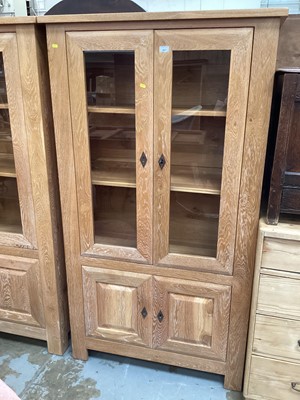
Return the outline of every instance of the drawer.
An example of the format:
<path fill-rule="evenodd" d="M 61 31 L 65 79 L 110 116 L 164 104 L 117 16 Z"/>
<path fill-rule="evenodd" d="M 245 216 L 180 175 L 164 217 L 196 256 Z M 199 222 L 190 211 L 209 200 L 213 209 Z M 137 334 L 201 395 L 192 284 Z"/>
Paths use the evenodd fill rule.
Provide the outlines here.
<path fill-rule="evenodd" d="M 256 356 L 251 356 L 251 367 L 249 381 L 247 387 L 244 388 L 244 394 L 247 399 L 272 400 L 299 400 L 300 396 L 300 392 L 295 390 L 300 390 L 300 384 L 296 385 L 295 389 L 292 389 L 292 383 L 300 382 L 300 364 L 284 362 Z"/>
<path fill-rule="evenodd" d="M 262 268 L 271 269 L 282 270 L 296 272 L 300 272 L 300 241 L 293 240 L 289 240 L 274 238 L 265 238 L 263 246 L 263 249 L 261 265 Z"/>
<path fill-rule="evenodd" d="M 262 273 L 260 277 L 257 308 L 258 313 L 293 319 L 300 320 L 300 279 L 296 279 L 299 274 L 289 274 L 290 276 L 295 275 L 295 280 L 291 277 L 276 276 L 266 275 Z"/>
<path fill-rule="evenodd" d="M 287 358 L 300 363 L 300 321 L 291 320 L 260 315 L 256 315 L 256 321 L 252 352 L 277 357 Z"/>

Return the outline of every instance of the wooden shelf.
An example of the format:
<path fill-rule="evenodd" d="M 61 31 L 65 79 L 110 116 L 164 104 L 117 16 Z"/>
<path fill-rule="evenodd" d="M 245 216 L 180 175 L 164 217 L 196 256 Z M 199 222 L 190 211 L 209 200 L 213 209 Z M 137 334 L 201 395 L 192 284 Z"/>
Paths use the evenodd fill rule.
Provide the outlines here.
<path fill-rule="evenodd" d="M 191 108 L 190 109 L 186 108 L 174 108 L 172 111 L 172 116 L 198 116 L 219 117 L 226 117 L 226 110 L 216 110 L 215 111 L 213 107 L 203 107 L 202 109 L 198 110 Z"/>
<path fill-rule="evenodd" d="M 0 110 L 3 109 L 8 109 L 9 108 L 7 103 L 0 103 Z"/>
<path fill-rule="evenodd" d="M 216 110 L 212 107 L 207 107 L 200 110 L 195 110 L 191 108 L 190 109 L 182 108 L 174 108 L 172 111 L 172 116 L 198 116 L 221 117 L 226 117 L 226 111 L 222 110 Z M 120 114 L 135 114 L 135 107 L 109 106 L 88 106 L 88 112 L 97 113 Z"/>
<path fill-rule="evenodd" d="M 87 111 L 93 113 L 98 113 L 117 114 L 135 114 L 135 108 L 133 107 L 112 106 L 111 106 L 88 106 Z"/>
<path fill-rule="evenodd" d="M 0 155 L 0 176 L 3 177 L 9 177 L 16 178 L 16 174 L 14 160 L 13 155 L 1 154 Z"/>
<path fill-rule="evenodd" d="M 221 182 L 222 168 L 204 168 L 196 166 L 197 167 L 179 166 L 171 166 L 171 191 L 183 192 L 200 193 L 207 194 L 220 195 L 221 190 Z"/>
<path fill-rule="evenodd" d="M 114 162 L 109 162 L 105 161 L 105 167 L 104 164 L 102 169 L 98 164 L 98 170 L 92 170 L 92 184 L 97 185 L 118 187 L 136 188 L 136 178 L 135 163 L 127 163 L 123 167 Z"/>
<path fill-rule="evenodd" d="M 208 168 L 179 166 L 172 166 L 171 181 L 171 191 L 209 194 L 216 195 L 220 195 L 221 181 L 221 176 L 222 170 L 219 168 Z M 99 160 L 97 164 L 97 169 L 92 170 L 92 184 L 95 185 L 134 188 L 136 187 L 136 176 L 135 163 L 131 162 L 111 162 L 103 159 L 100 164 Z"/>

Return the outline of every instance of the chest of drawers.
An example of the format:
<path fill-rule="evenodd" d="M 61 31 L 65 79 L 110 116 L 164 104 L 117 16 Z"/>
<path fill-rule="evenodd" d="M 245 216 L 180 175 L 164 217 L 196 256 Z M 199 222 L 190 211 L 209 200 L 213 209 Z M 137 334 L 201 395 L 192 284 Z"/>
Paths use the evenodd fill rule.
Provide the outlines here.
<path fill-rule="evenodd" d="M 248 399 L 257 399 L 291 400 L 300 398 L 300 223 L 292 223 L 284 222 L 272 227 L 261 221 L 259 230 L 254 281 L 246 367 L 244 387 L 244 396 Z"/>

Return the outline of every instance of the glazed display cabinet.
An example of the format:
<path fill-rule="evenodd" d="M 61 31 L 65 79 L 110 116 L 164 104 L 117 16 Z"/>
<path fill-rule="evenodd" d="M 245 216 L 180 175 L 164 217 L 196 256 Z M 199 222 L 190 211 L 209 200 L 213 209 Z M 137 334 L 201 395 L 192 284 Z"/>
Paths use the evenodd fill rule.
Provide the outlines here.
<path fill-rule="evenodd" d="M 36 28 L 34 24 L 36 18 L 9 18 L 0 20 L 0 331 L 20 335 L 46 340 L 48 344 L 48 351 L 62 355 L 68 343 L 68 325 L 66 287 L 64 267 L 56 166 L 49 85 L 47 70 L 46 54 L 42 47 L 43 39 L 42 27 Z"/>
<path fill-rule="evenodd" d="M 37 22 L 46 24 L 51 84 L 67 266 L 73 353 L 76 358 L 87 359 L 87 350 L 91 349 L 223 374 L 226 388 L 240 389 L 242 381 L 262 176 L 278 36 L 281 18 L 287 12 L 280 10 L 259 10 L 247 12 L 146 13 L 40 17 Z"/>

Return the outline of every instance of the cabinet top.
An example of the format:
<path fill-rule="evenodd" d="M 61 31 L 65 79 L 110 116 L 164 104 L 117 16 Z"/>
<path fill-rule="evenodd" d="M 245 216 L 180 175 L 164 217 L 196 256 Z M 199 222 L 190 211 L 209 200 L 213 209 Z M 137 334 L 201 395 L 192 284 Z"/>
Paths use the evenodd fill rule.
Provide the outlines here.
<path fill-rule="evenodd" d="M 281 218 L 280 222 L 276 225 L 268 225 L 264 217 L 260 221 L 260 230 L 265 236 L 269 237 L 286 239 L 291 240 L 295 240 L 300 241 L 300 221 L 297 217 L 293 219 L 289 218 Z"/>
<path fill-rule="evenodd" d="M 3 25 L 13 25 L 28 24 L 32 24 L 36 23 L 37 18 L 34 16 L 26 16 L 24 17 L 1 17 L 0 20 L 0 26 Z"/>
<path fill-rule="evenodd" d="M 37 17 L 37 22 L 46 24 L 59 23 L 70 23 L 103 22 L 115 22 L 162 21 L 187 20 L 229 19 L 262 18 L 270 18 L 279 17 L 285 19 L 288 15 L 288 8 L 267 8 L 265 9 L 235 10 L 224 10 L 214 11 L 216 10 L 185 12 L 147 12 L 125 13 L 113 13 L 91 14 L 52 15 L 49 15 Z"/>

